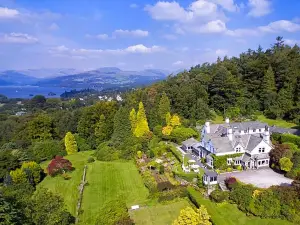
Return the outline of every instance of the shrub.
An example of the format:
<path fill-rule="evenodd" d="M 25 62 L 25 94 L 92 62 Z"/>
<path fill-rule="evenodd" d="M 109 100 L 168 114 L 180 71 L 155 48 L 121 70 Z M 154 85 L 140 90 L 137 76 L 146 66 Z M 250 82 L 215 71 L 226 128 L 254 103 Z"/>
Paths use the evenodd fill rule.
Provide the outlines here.
<path fill-rule="evenodd" d="M 173 189 L 174 185 L 173 185 L 168 181 L 162 181 L 164 182 L 159 182 L 157 185 L 158 192 L 159 191 L 161 192 Z"/>
<path fill-rule="evenodd" d="M 243 166 L 239 165 L 237 166 L 237 170 L 242 171 L 242 167 Z"/>
<path fill-rule="evenodd" d="M 213 201 L 218 203 L 228 200 L 229 194 L 228 192 L 225 192 L 218 189 L 214 190 L 212 193 L 211 191 L 210 197 Z"/>
<path fill-rule="evenodd" d="M 229 167 L 225 170 L 228 172 L 232 172 L 234 170 L 230 167 Z"/>
<path fill-rule="evenodd" d="M 47 168 L 47 171 L 50 176 L 54 176 L 58 174 L 62 174 L 69 171 L 73 170 L 72 164 L 69 160 L 65 159 L 61 156 L 57 156 L 53 159 L 52 159 Z"/>
<path fill-rule="evenodd" d="M 109 143 L 103 143 L 99 145 L 95 153 L 94 154 L 97 160 L 104 161 L 111 161 L 119 159 L 119 155 L 117 150 L 113 147 L 111 147 L 107 144 Z"/>
<path fill-rule="evenodd" d="M 151 194 L 156 193 L 157 191 L 157 183 L 155 179 L 151 174 L 151 172 L 147 171 L 143 173 L 142 176 L 144 184 L 148 189 Z"/>
<path fill-rule="evenodd" d="M 162 165 L 160 165 L 159 169 L 159 173 L 162 174 L 164 174 L 164 166 Z"/>
<path fill-rule="evenodd" d="M 92 157 L 89 157 L 87 161 L 89 163 L 91 163 L 95 161 L 96 160 Z"/>
<path fill-rule="evenodd" d="M 99 216 L 96 221 L 96 225 L 109 225 L 124 224 L 123 222 L 127 222 L 125 224 L 132 224 L 134 223 L 130 223 L 130 217 L 128 213 L 128 210 L 124 201 L 120 198 L 117 200 L 113 200 L 106 203 L 99 211 L 100 212 Z"/>
<path fill-rule="evenodd" d="M 187 190 L 188 196 L 192 203 L 198 208 L 201 206 L 202 195 L 192 187 L 190 185 L 188 188 L 187 186 Z"/>
<path fill-rule="evenodd" d="M 198 138 L 199 137 L 199 133 L 193 129 L 191 128 L 179 127 L 175 127 L 177 128 L 174 128 L 169 137 L 171 141 L 175 142 L 179 144 L 180 144 L 185 140 L 192 137 Z"/>
<path fill-rule="evenodd" d="M 172 153 L 178 161 L 182 163 L 183 157 L 182 159 L 182 155 L 176 147 L 172 146 L 168 146 L 167 150 L 172 152 Z"/>
<path fill-rule="evenodd" d="M 295 135 L 291 134 L 282 134 L 280 139 L 281 143 L 287 142 L 296 144 L 298 147 L 299 149 L 300 147 L 300 136 Z"/>
<path fill-rule="evenodd" d="M 177 187 L 177 188 L 170 190 L 162 192 L 160 192 L 158 198 L 158 202 L 169 201 L 170 201 L 177 198 L 182 198 L 187 196 L 187 192 L 185 187 Z"/>
<path fill-rule="evenodd" d="M 285 142 L 282 144 L 288 146 L 290 150 L 292 153 L 299 152 L 300 150 L 296 144 L 289 142 Z"/>
<path fill-rule="evenodd" d="M 249 208 L 250 203 L 252 199 L 253 192 L 255 189 L 253 186 L 249 185 L 245 185 L 237 184 L 232 189 L 229 195 L 229 199 L 236 203 L 237 204 L 239 209 L 245 212 L 247 212 Z"/>
<path fill-rule="evenodd" d="M 230 190 L 235 187 L 238 183 L 237 184 L 237 179 L 234 177 L 230 177 L 225 179 L 225 183 L 228 189 Z"/>
<path fill-rule="evenodd" d="M 35 162 L 31 161 L 32 162 L 23 162 L 21 169 L 26 173 L 29 180 L 32 185 L 36 185 L 37 184 L 41 181 L 43 173 L 41 166 Z"/>

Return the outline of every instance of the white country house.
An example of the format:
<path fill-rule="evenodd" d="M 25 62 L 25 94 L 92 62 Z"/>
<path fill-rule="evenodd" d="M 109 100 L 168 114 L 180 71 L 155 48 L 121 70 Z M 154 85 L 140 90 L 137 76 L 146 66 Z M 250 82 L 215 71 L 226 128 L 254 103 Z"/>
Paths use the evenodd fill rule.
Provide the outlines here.
<path fill-rule="evenodd" d="M 194 152 L 201 158 L 205 158 L 208 165 L 214 168 L 213 159 L 212 155 L 221 156 L 228 155 L 227 164 L 241 165 L 243 168 L 256 169 L 269 166 L 270 156 L 269 158 L 269 153 L 272 148 L 272 144 L 270 138 L 269 128 L 267 124 L 256 121 L 230 123 L 229 119 L 227 118 L 224 124 L 211 124 L 207 121 L 201 130 L 201 142 L 192 139 L 183 142 L 182 150 Z M 230 157 L 230 156 L 238 153 L 242 153 L 240 157 Z"/>

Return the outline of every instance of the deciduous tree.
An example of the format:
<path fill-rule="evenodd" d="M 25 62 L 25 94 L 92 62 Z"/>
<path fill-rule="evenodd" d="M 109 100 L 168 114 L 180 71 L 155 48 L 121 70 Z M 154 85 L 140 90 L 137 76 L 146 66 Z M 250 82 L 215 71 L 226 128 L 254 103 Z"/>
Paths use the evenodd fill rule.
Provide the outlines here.
<path fill-rule="evenodd" d="M 285 157 L 281 158 L 279 162 L 281 170 L 286 171 L 284 172 L 288 172 L 292 169 L 293 165 L 293 164 L 289 158 Z"/>
<path fill-rule="evenodd" d="M 78 150 L 78 149 L 76 141 L 74 136 L 71 132 L 67 132 L 66 136 L 65 137 L 65 146 L 67 154 L 73 154 L 79 151 Z"/>
<path fill-rule="evenodd" d="M 137 121 L 135 131 L 135 136 L 137 137 L 141 137 L 145 135 L 150 132 L 148 125 L 147 119 L 143 104 L 141 101 L 139 104 L 139 109 L 137 115 Z"/>

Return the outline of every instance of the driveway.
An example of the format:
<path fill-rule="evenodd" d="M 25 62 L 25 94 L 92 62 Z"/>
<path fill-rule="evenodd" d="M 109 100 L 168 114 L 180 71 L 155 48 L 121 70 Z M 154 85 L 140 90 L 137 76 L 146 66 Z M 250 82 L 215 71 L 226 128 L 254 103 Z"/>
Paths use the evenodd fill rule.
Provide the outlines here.
<path fill-rule="evenodd" d="M 273 185 L 278 185 L 283 186 L 290 185 L 293 181 L 294 180 L 285 177 L 281 174 L 279 174 L 275 172 L 269 168 L 265 168 L 265 169 L 254 170 L 250 170 L 239 172 L 230 173 L 222 174 L 219 175 L 219 182 L 222 181 L 228 177 L 235 177 L 243 183 L 252 184 L 258 187 L 263 188 L 267 188 Z"/>

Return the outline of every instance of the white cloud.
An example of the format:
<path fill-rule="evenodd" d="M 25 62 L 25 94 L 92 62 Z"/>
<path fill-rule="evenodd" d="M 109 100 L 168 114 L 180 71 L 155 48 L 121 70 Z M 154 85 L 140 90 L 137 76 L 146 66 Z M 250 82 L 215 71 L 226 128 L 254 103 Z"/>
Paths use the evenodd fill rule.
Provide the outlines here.
<path fill-rule="evenodd" d="M 113 32 L 113 36 L 132 37 L 146 37 L 150 34 L 149 33 L 148 31 L 140 30 L 141 29 L 135 30 L 126 30 L 118 29 Z"/>
<path fill-rule="evenodd" d="M 164 39 L 171 40 L 176 40 L 177 38 L 177 36 L 172 34 L 166 34 L 162 36 Z"/>
<path fill-rule="evenodd" d="M 223 32 L 227 30 L 226 25 L 223 21 L 219 20 L 214 20 L 216 21 L 211 21 L 206 24 L 199 27 L 196 31 L 202 33 L 219 33 Z"/>
<path fill-rule="evenodd" d="M 15 18 L 20 15 L 19 11 L 15 9 L 11 9 L 3 7 L 0 7 L 0 19 L 11 19 Z"/>
<path fill-rule="evenodd" d="M 137 44 L 139 45 L 130 46 L 124 50 L 127 52 L 132 53 L 151 53 L 164 51 L 164 48 L 163 48 L 159 46 L 155 46 L 155 45 L 151 47 L 147 47 L 141 44 Z"/>
<path fill-rule="evenodd" d="M 86 34 L 85 37 L 88 38 L 93 38 L 102 40 L 106 40 L 110 38 L 109 37 L 107 34 L 102 34 L 94 35 Z"/>
<path fill-rule="evenodd" d="M 285 38 L 284 43 L 288 45 L 293 46 L 297 44 L 298 46 L 300 44 L 300 40 L 286 39 Z"/>
<path fill-rule="evenodd" d="M 255 28 L 253 29 L 243 29 L 227 30 L 226 33 L 227 35 L 235 37 L 253 36 L 255 36 L 259 35 L 259 33 L 257 29 Z"/>
<path fill-rule="evenodd" d="M 179 66 L 183 64 L 184 64 L 184 62 L 180 60 L 177 61 L 172 64 L 174 66 Z"/>
<path fill-rule="evenodd" d="M 219 56 L 225 56 L 228 52 L 228 50 L 224 49 L 217 49 L 215 52 L 216 55 Z"/>
<path fill-rule="evenodd" d="M 254 17 L 260 17 L 268 14 L 271 13 L 271 1 L 267 0 L 249 0 L 248 5 L 250 9 L 248 15 Z"/>
<path fill-rule="evenodd" d="M 27 34 L 21 33 L 10 33 L 8 34 L 1 34 L 0 37 L 0 42 L 3 43 L 20 44 L 30 44 L 37 43 L 38 41 L 38 39 L 34 37 Z"/>
<path fill-rule="evenodd" d="M 85 48 L 77 49 L 70 49 L 63 45 L 52 48 L 49 49 L 49 53 L 50 53 L 55 56 L 68 56 L 70 57 L 75 55 L 79 56 L 83 56 L 92 57 L 99 56 L 103 54 L 129 54 L 140 53 L 144 54 L 160 52 L 165 51 L 164 47 L 156 46 L 147 47 L 141 44 L 137 45 L 129 46 L 129 47 L 122 49 L 83 49 Z"/>
<path fill-rule="evenodd" d="M 300 24 L 294 23 L 290 21 L 286 20 L 280 20 L 271 23 L 266 26 L 260 26 L 258 29 L 263 32 L 268 32 L 273 33 L 285 31 L 288 32 L 293 32 L 300 31 Z"/>
<path fill-rule="evenodd" d="M 234 0 L 211 0 L 214 2 L 219 5 L 226 10 L 232 12 L 238 11 L 239 7 L 238 8 L 237 4 L 234 3 Z"/>
<path fill-rule="evenodd" d="M 58 30 L 59 28 L 59 27 L 56 23 L 52 23 L 49 27 L 49 29 L 55 31 L 53 30 Z"/>
<path fill-rule="evenodd" d="M 225 8 L 228 10 L 234 11 L 231 2 L 233 5 L 233 1 L 227 0 L 224 2 L 217 0 L 197 0 L 193 2 L 186 8 L 181 7 L 176 1 L 170 2 L 160 1 L 153 5 L 147 5 L 145 8 L 153 19 L 158 20 L 174 21 L 175 32 L 179 34 L 183 34 L 188 31 L 190 32 L 211 33 L 219 32 L 227 28 L 226 27 L 225 22 L 227 19 L 222 9 Z"/>
<path fill-rule="evenodd" d="M 130 3 L 130 8 L 138 8 L 138 5 L 134 3 L 132 3 L 131 5 Z"/>

